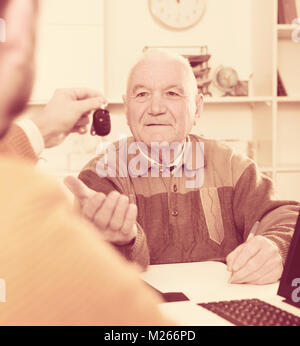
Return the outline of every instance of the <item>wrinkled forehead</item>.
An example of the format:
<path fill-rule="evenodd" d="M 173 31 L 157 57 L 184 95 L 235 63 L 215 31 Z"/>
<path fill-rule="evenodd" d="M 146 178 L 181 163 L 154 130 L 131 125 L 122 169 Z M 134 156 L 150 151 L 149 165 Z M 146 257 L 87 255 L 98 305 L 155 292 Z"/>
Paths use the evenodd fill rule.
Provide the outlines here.
<path fill-rule="evenodd" d="M 191 76 L 189 72 L 187 67 L 181 62 L 177 60 L 167 59 L 163 59 L 159 60 L 155 59 L 145 59 L 147 60 L 142 60 L 135 65 L 131 71 L 128 80 L 127 89 L 127 93 L 131 93 L 137 86 L 141 87 L 142 86 L 148 89 L 154 90 L 159 89 L 159 90 L 164 89 L 170 86 L 177 86 L 187 93 L 190 93 L 192 87 L 192 83 Z"/>

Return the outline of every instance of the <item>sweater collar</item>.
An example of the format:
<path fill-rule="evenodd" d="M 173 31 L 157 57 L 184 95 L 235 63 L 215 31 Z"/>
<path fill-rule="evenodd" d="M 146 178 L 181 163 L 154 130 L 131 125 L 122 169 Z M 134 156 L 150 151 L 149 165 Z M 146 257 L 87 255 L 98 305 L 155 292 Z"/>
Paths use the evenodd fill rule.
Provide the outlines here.
<path fill-rule="evenodd" d="M 145 144 L 140 142 L 140 143 L 135 142 L 133 137 L 128 138 L 128 166 L 133 159 L 136 159 L 138 154 L 139 168 L 139 176 L 147 175 L 150 169 L 159 169 L 161 173 L 170 170 L 179 170 L 183 165 L 185 170 L 192 171 L 198 170 L 204 168 L 206 165 L 206 161 L 204 155 L 204 142 L 201 142 L 201 138 L 197 138 L 196 136 L 190 135 L 185 140 L 184 146 L 181 152 L 173 163 L 168 163 L 164 164 L 158 162 L 151 157 L 150 157 Z"/>

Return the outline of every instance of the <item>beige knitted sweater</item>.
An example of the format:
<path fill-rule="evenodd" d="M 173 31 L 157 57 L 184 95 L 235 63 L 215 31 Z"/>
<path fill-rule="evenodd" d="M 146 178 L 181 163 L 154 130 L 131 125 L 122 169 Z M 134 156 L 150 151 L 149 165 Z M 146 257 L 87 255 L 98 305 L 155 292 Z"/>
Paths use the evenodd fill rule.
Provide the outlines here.
<path fill-rule="evenodd" d="M 102 240 L 97 230 L 72 212 L 72 208 L 65 199 L 65 195 L 59 189 L 55 181 L 36 173 L 32 167 L 20 159 L 10 159 L 7 154 L 20 155 L 27 158 L 36 159 L 33 151 L 23 131 L 14 126 L 0 145 L 0 231 L 0 278 L 5 279 L 6 291 L 6 302 L 0 302 L 0 325 L 160 325 L 173 323 L 160 314 L 157 304 L 161 300 L 139 280 L 137 266 L 127 262 L 109 245 Z"/>

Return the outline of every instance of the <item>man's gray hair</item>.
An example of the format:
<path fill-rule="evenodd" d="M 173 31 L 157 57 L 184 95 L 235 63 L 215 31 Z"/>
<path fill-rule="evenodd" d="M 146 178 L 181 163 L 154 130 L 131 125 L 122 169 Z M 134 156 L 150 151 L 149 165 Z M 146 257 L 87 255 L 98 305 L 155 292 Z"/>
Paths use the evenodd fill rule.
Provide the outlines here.
<path fill-rule="evenodd" d="M 177 61 L 182 64 L 185 68 L 188 75 L 189 82 L 190 86 L 190 90 L 189 92 L 190 96 L 194 97 L 198 94 L 198 90 L 197 83 L 193 70 L 189 62 L 186 58 L 179 54 L 165 50 L 161 49 L 149 49 L 144 52 L 130 70 L 128 75 L 127 82 L 127 96 L 129 92 L 129 87 L 132 75 L 134 71 L 138 64 L 144 61 L 157 61 L 166 60 Z"/>

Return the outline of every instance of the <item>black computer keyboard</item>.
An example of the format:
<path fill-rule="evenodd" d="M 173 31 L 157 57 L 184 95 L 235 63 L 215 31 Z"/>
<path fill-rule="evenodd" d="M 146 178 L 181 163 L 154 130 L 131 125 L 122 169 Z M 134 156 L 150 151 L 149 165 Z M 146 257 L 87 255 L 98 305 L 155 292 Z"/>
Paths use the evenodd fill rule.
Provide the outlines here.
<path fill-rule="evenodd" d="M 205 303 L 200 303 L 199 305 L 211 311 L 234 324 L 240 326 L 300 326 L 300 318 L 265 302 L 258 299 L 247 299 L 243 300 L 236 300 Z"/>

